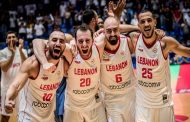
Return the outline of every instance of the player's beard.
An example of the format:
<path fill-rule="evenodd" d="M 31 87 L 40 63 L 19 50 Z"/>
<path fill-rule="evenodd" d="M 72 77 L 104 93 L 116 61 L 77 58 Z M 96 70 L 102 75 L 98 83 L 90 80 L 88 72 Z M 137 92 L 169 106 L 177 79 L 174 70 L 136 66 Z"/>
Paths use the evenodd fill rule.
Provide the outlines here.
<path fill-rule="evenodd" d="M 54 53 L 54 50 L 50 50 L 50 55 L 53 59 L 57 60 L 62 56 L 63 52 L 64 51 L 60 51 L 59 55 L 54 55 L 55 51 Z"/>
<path fill-rule="evenodd" d="M 147 32 L 145 32 L 143 34 L 143 36 L 148 39 L 152 37 L 154 32 L 154 28 L 153 30 L 152 28 L 150 36 L 146 36 L 146 34 L 144 34 L 145 33 Z"/>
<path fill-rule="evenodd" d="M 110 36 L 108 40 L 108 42 L 112 45 L 116 45 L 118 41 L 118 37 L 116 35 L 114 36 Z"/>

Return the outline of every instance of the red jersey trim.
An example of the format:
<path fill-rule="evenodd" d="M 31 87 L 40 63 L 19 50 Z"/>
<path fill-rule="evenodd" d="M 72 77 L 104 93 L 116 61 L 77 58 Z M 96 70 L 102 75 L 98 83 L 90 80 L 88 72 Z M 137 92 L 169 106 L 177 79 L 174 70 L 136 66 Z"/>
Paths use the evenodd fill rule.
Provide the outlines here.
<path fill-rule="evenodd" d="M 147 44 L 145 40 L 144 39 L 143 34 L 142 36 L 143 41 L 145 45 L 145 46 L 149 49 L 154 46 L 154 45 L 157 41 L 157 40 L 156 38 L 152 44 Z"/>
<path fill-rule="evenodd" d="M 141 34 L 139 34 L 137 38 L 137 41 L 135 43 L 135 51 L 136 53 L 137 42 L 138 44 L 139 38 Z"/>

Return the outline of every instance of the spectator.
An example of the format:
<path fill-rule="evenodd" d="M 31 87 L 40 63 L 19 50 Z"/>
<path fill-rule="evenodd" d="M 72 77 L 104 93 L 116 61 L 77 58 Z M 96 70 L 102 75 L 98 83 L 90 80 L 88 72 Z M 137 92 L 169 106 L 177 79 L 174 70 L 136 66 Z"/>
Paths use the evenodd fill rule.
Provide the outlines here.
<path fill-rule="evenodd" d="M 11 114 L 6 113 L 4 108 L 5 102 L 5 97 L 7 90 L 12 82 L 14 77 L 15 77 L 22 63 L 26 58 L 26 50 L 23 49 L 23 40 L 18 40 L 18 38 L 15 32 L 9 31 L 7 34 L 6 38 L 6 42 L 8 46 L 9 47 L 7 47 L 0 51 L 0 65 L 2 74 L 1 81 L 1 93 L 2 99 L 1 103 L 2 107 L 1 112 L 1 122 L 8 122 L 11 115 Z M 18 112 L 18 104 L 19 106 L 18 100 L 20 99 L 17 99 L 16 105 L 16 109 Z M 19 45 L 17 45 L 17 42 L 19 42 Z"/>
<path fill-rule="evenodd" d="M 134 25 L 138 25 L 138 23 L 137 14 L 135 12 L 133 19 L 132 17 L 131 24 Z"/>
<path fill-rule="evenodd" d="M 26 23 L 23 18 L 24 17 L 20 17 L 18 21 L 19 31 L 18 29 L 19 37 L 25 40 L 26 38 L 26 32 L 27 34 L 26 29 Z"/>
<path fill-rule="evenodd" d="M 42 38 L 45 31 L 45 29 L 43 25 L 40 21 L 36 21 L 35 25 L 34 26 L 34 32 L 35 38 Z"/>
<path fill-rule="evenodd" d="M 33 39 L 33 29 L 32 24 L 29 24 L 28 22 L 26 30 L 27 33 L 26 38 L 29 43 L 31 43 Z"/>

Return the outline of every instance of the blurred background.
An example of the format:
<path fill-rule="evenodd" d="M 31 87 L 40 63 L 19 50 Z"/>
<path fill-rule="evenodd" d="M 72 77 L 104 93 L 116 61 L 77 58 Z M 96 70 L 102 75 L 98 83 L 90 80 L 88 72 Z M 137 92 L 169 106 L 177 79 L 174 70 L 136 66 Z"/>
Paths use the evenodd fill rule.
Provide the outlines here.
<path fill-rule="evenodd" d="M 81 19 L 82 13 L 85 9 L 89 8 L 93 9 L 98 12 L 99 17 L 104 18 L 106 17 L 106 13 L 107 3 L 111 0 L 0 0 L 0 41 L 5 43 L 5 33 L 9 30 L 14 30 L 18 32 L 20 38 L 22 38 L 26 41 L 30 43 L 32 39 L 37 37 L 40 38 L 47 38 L 49 33 L 51 32 L 53 28 L 59 27 L 63 31 L 67 33 L 73 33 L 74 29 L 77 25 L 81 24 Z M 167 35 L 171 36 L 177 39 L 181 43 L 187 46 L 190 46 L 190 0 L 130 0 L 126 0 L 127 3 L 121 17 L 121 23 L 134 24 L 135 26 L 138 22 L 136 16 L 139 11 L 145 7 L 150 9 L 156 14 L 158 23 L 157 27 L 166 31 Z M 116 2 L 119 0 L 113 0 Z"/>
<path fill-rule="evenodd" d="M 7 46 L 6 45 L 5 41 L 6 31 L 13 30 L 17 32 L 20 38 L 24 39 L 24 48 L 28 50 L 28 54 L 31 54 L 32 50 L 32 46 L 31 41 L 35 38 L 42 38 L 47 39 L 48 35 L 55 29 L 60 29 L 66 33 L 73 34 L 75 28 L 82 23 L 82 14 L 84 10 L 89 8 L 94 10 L 98 13 L 99 17 L 104 20 L 107 15 L 106 13 L 107 5 L 110 0 L 0 0 L 0 50 Z M 178 40 L 182 44 L 186 46 L 190 47 L 190 0 L 126 0 L 126 5 L 124 10 L 122 13 L 120 21 L 122 23 L 136 25 L 138 24 L 137 17 L 138 12 L 145 7 L 150 9 L 156 14 L 158 25 L 157 23 L 157 27 L 165 31 L 167 36 L 171 36 Z M 170 53 L 170 57 L 172 81 L 172 87 L 174 94 L 174 103 L 176 118 L 176 122 L 185 122 L 189 121 L 190 113 L 190 93 L 189 95 L 190 89 L 190 58 L 187 58 Z M 135 58 L 133 57 L 134 68 L 135 66 Z M 112 0 L 117 3 L 118 0 Z"/>
<path fill-rule="evenodd" d="M 67 33 L 73 33 L 76 26 L 81 24 L 82 14 L 83 11 L 88 8 L 93 9 L 97 12 L 100 18 L 104 19 L 106 16 L 106 11 L 107 5 L 110 0 L 1 0 L 0 3 L 0 50 L 6 46 L 5 41 L 5 35 L 8 30 L 13 30 L 17 32 L 20 38 L 23 38 L 25 41 L 25 48 L 30 51 L 31 46 L 31 42 L 33 38 L 47 38 L 54 28 L 58 28 Z M 175 38 L 181 43 L 186 46 L 190 46 L 190 0 L 130 0 L 126 0 L 126 5 L 120 20 L 122 24 L 123 23 L 137 25 L 138 23 L 136 16 L 140 10 L 146 7 L 152 10 L 156 15 L 158 23 L 157 27 L 164 30 L 166 34 Z M 190 59 L 185 58 L 171 54 L 170 56 L 171 60 L 171 64 L 189 63 Z M 119 0 L 114 0 L 115 3 Z"/>

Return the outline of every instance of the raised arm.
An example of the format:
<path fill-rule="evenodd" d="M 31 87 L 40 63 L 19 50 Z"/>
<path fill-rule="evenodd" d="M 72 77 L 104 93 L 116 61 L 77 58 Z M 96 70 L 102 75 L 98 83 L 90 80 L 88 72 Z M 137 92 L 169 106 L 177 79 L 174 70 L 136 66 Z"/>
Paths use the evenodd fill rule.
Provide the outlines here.
<path fill-rule="evenodd" d="M 73 47 L 69 44 L 66 43 L 66 47 L 64 51 L 63 54 L 70 65 L 73 59 L 73 58 L 76 55 L 74 53 L 76 53 L 76 51 L 75 52 L 71 50 L 74 50 L 72 49 Z M 73 40 L 70 41 L 73 42 Z M 75 46 L 76 46 L 76 45 Z M 72 48 L 71 47 L 72 47 Z M 76 47 L 75 47 L 76 48 Z"/>
<path fill-rule="evenodd" d="M 139 31 L 139 30 L 138 26 L 131 25 L 127 24 L 120 24 L 119 29 L 120 27 L 120 32 L 123 33 L 127 33 L 133 31 Z"/>
<path fill-rule="evenodd" d="M 48 63 L 47 59 L 45 55 L 45 51 L 48 40 L 40 39 L 35 39 L 31 42 L 33 43 L 33 47 L 34 53 L 37 58 L 41 64 L 43 64 Z"/>
<path fill-rule="evenodd" d="M 170 51 L 182 56 L 186 57 L 190 57 L 190 48 L 184 46 L 180 44 L 177 40 L 172 37 L 163 37 L 162 41 L 164 42 L 165 46 L 162 47 L 165 47 L 164 52 L 165 56 L 167 56 L 167 55 Z"/>
<path fill-rule="evenodd" d="M 94 38 L 94 42 L 96 45 L 98 49 L 100 54 L 100 56 L 101 60 L 103 55 L 104 49 L 106 44 L 105 37 L 104 33 L 99 34 L 97 37 Z"/>
<path fill-rule="evenodd" d="M 32 43 L 33 43 L 33 47 L 34 53 L 37 58 L 42 65 L 44 70 L 49 71 L 47 72 L 51 72 L 55 70 L 56 68 L 56 67 L 53 63 L 49 63 L 47 60 L 45 53 L 45 51 L 48 40 L 40 39 L 34 39 Z"/>
<path fill-rule="evenodd" d="M 117 17 L 117 18 L 119 21 L 122 13 L 122 11 L 123 11 L 126 4 L 126 0 L 119 0 L 116 6 L 116 3 L 115 5 L 113 1 L 110 1 L 108 5 L 108 14 L 109 16 L 113 16 Z"/>
<path fill-rule="evenodd" d="M 27 80 L 30 75 L 30 71 L 32 68 L 33 64 L 31 58 L 28 59 L 22 64 L 20 69 L 19 70 L 19 71 L 14 79 L 12 83 L 9 87 L 7 91 L 5 103 L 5 109 L 7 113 L 11 113 L 13 110 L 14 105 L 15 105 L 14 101 L 17 96 L 19 92 L 23 87 L 27 81 Z"/>

